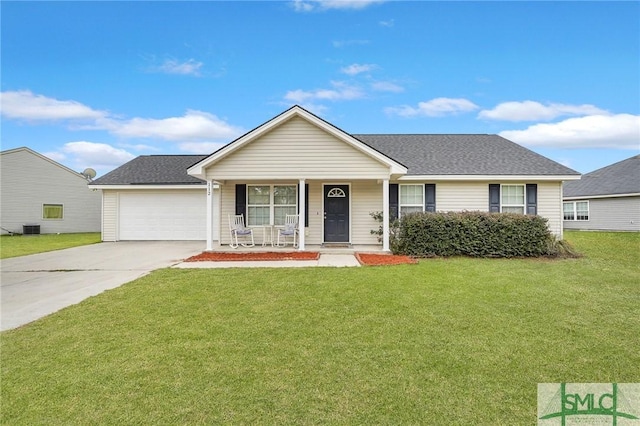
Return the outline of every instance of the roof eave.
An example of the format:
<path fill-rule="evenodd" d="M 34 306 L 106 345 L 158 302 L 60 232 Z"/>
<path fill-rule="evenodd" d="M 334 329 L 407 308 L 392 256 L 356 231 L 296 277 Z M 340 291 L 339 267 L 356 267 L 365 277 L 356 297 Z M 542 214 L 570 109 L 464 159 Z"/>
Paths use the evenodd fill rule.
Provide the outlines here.
<path fill-rule="evenodd" d="M 611 194 L 589 195 L 583 195 L 563 196 L 563 200 L 574 200 L 597 199 L 612 198 L 633 197 L 640 196 L 640 191 L 635 193 L 631 193 Z"/>
<path fill-rule="evenodd" d="M 197 183 L 187 184 L 183 183 L 177 184 L 96 184 L 89 184 L 87 188 L 93 189 L 110 190 L 114 189 L 121 190 L 152 189 L 205 189 L 207 185 L 203 182 L 201 183 Z"/>
<path fill-rule="evenodd" d="M 428 175 L 406 175 L 399 178 L 398 181 L 431 181 L 436 180 L 459 181 L 491 181 L 489 180 L 500 181 L 560 181 L 579 180 L 581 175 L 498 175 L 494 174 L 478 175 L 468 175 L 464 174 L 450 175 L 426 174 Z"/>

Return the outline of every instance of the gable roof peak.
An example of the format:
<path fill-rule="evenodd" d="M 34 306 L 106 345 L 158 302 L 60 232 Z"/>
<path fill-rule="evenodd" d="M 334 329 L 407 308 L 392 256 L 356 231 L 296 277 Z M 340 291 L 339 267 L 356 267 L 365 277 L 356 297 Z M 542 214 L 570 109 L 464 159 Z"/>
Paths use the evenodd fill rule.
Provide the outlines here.
<path fill-rule="evenodd" d="M 365 154 L 390 167 L 391 174 L 406 174 L 407 168 L 397 160 L 396 160 L 356 138 L 356 137 L 296 104 L 269 120 L 224 146 L 206 158 L 190 167 L 188 171 L 189 175 L 202 179 L 205 179 L 205 169 L 211 165 L 217 162 L 286 122 L 292 118 L 297 116 L 302 118 L 311 124 L 353 147 Z"/>

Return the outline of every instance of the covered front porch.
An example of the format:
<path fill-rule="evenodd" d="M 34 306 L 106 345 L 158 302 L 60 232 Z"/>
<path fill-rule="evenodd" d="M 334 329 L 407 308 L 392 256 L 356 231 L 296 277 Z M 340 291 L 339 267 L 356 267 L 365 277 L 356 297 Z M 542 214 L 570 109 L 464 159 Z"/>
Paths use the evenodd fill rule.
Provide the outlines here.
<path fill-rule="evenodd" d="M 205 181 L 207 185 L 206 207 L 207 211 L 207 250 L 230 244 L 229 219 L 232 215 L 242 215 L 248 228 L 252 229 L 282 226 L 284 217 L 288 214 L 298 215 L 298 251 L 306 251 L 308 245 L 319 246 L 334 243 L 349 245 L 378 245 L 378 238 L 370 231 L 383 228 L 381 250 L 389 252 L 389 182 L 407 173 L 406 167 L 300 107 L 294 106 L 234 141 L 188 169 L 188 174 Z M 382 225 L 370 216 L 374 212 L 383 212 Z"/>
<path fill-rule="evenodd" d="M 291 180 L 209 181 L 207 191 L 207 251 L 233 250 L 272 251 L 290 250 L 309 251 L 354 252 L 358 251 L 374 252 L 389 251 L 389 180 L 341 180 L 327 181 L 315 179 L 300 179 L 296 182 Z M 232 249 L 235 242 L 231 230 L 231 223 L 237 215 L 242 215 L 246 228 L 252 231 L 252 237 L 246 236 L 239 241 L 246 244 Z M 292 238 L 278 238 L 279 231 L 283 229 L 286 215 L 297 215 L 297 232 L 295 247 Z M 372 213 L 383 212 L 383 224 L 373 218 Z M 378 241 L 379 236 L 373 233 L 383 227 L 383 242 Z M 254 247 L 245 247 L 253 239 Z"/>

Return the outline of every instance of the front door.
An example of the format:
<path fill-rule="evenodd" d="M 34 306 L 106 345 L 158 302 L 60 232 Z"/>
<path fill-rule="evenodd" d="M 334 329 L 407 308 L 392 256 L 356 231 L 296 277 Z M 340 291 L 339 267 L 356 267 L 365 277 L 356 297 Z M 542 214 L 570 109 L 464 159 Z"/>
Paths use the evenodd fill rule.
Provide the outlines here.
<path fill-rule="evenodd" d="M 324 185 L 324 242 L 349 242 L 349 185 Z"/>

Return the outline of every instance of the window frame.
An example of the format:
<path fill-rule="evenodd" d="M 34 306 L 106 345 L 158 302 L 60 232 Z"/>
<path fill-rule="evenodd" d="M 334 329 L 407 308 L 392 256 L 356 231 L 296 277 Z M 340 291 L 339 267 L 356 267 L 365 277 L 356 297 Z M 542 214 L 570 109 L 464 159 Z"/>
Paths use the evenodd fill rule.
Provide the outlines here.
<path fill-rule="evenodd" d="M 575 201 L 563 201 L 563 220 L 565 221 L 582 222 L 586 222 L 590 220 L 590 205 L 589 200 L 577 200 Z M 571 205 L 572 209 L 571 213 L 573 218 L 567 219 L 565 216 L 565 205 Z M 586 205 L 586 214 L 579 215 L 578 204 L 582 204 Z M 580 210 L 583 212 L 585 210 Z"/>
<path fill-rule="evenodd" d="M 399 184 L 398 193 L 398 218 L 402 218 L 403 215 L 402 210 L 403 207 L 419 207 L 421 212 L 425 212 L 425 188 L 424 184 Z M 421 204 L 415 203 L 402 203 L 402 187 L 419 187 L 422 198 Z"/>
<path fill-rule="evenodd" d="M 500 184 L 500 213 L 513 213 L 515 212 L 505 212 L 503 208 L 522 208 L 522 213 L 515 213 L 516 214 L 521 214 L 526 215 L 527 211 L 527 197 L 526 184 L 514 183 L 507 184 Z M 522 187 L 522 192 L 523 200 L 522 204 L 505 203 L 503 198 L 504 194 L 504 187 Z"/>
<path fill-rule="evenodd" d="M 43 203 L 42 206 L 42 219 L 45 220 L 64 220 L 64 204 L 60 203 Z M 60 217 L 46 217 L 45 212 L 45 208 L 47 208 L 48 207 L 59 207 L 60 209 Z"/>
<path fill-rule="evenodd" d="M 294 208 L 297 215 L 299 206 L 298 205 L 298 185 L 294 184 L 247 184 L 246 197 L 246 226 L 249 227 L 276 226 L 284 225 L 284 223 L 280 224 L 276 224 L 276 217 L 275 215 L 276 207 Z M 250 204 L 249 199 L 252 187 L 269 187 L 269 204 Z M 295 197 L 295 204 L 277 204 L 275 198 L 276 197 L 275 190 L 276 187 L 290 187 L 294 189 Z M 268 223 L 260 224 L 251 223 L 249 212 L 251 207 L 269 207 L 269 219 Z"/>

